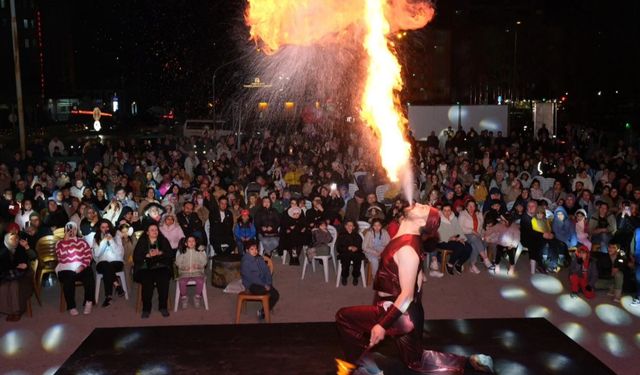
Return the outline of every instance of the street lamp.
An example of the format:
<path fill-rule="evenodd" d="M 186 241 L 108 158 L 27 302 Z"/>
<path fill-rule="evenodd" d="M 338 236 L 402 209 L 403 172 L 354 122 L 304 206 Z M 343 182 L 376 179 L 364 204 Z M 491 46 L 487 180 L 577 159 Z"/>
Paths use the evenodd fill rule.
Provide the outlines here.
<path fill-rule="evenodd" d="M 220 69 L 234 63 L 244 59 L 254 54 L 253 48 L 250 52 L 237 58 L 222 64 L 215 69 L 212 76 L 212 100 L 213 104 L 212 111 L 213 125 L 215 129 L 216 126 L 216 104 L 215 83 L 217 74 Z"/>

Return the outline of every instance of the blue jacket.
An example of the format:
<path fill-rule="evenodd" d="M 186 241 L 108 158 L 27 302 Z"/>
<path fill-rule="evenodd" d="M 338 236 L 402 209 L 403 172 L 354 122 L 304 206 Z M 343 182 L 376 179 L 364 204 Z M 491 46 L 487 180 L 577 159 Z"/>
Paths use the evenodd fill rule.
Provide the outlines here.
<path fill-rule="evenodd" d="M 635 230 L 633 241 L 633 250 L 635 255 L 636 261 L 640 260 L 640 227 Z"/>
<path fill-rule="evenodd" d="M 244 237 L 251 239 L 255 239 L 256 235 L 256 230 L 255 225 L 251 222 L 245 224 L 237 223 L 234 227 L 234 235 L 237 241 L 239 241 Z"/>
<path fill-rule="evenodd" d="M 270 271 L 265 262 L 262 256 L 251 256 L 248 252 L 243 255 L 241 263 L 241 275 L 243 284 L 247 289 L 254 284 L 265 286 L 272 286 L 272 277 Z"/>
<path fill-rule="evenodd" d="M 556 208 L 554 212 L 554 218 L 552 224 L 553 232 L 556 238 L 564 243 L 569 247 L 575 247 L 577 244 L 577 237 L 575 229 L 575 224 L 570 220 L 568 215 L 565 209 L 561 206 Z M 562 212 L 564 215 L 564 220 L 560 220 L 558 217 L 558 212 Z"/>

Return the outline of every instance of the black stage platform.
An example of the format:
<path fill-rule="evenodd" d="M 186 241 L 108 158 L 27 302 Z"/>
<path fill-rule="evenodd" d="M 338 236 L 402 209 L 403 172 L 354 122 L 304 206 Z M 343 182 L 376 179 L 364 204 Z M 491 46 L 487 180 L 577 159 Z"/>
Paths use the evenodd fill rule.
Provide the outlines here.
<path fill-rule="evenodd" d="M 336 374 L 335 359 L 343 357 L 337 332 L 334 323 L 173 326 L 130 328 L 97 328 L 60 368 L 56 374 L 231 374 L 237 375 L 254 374 Z M 610 369 L 544 319 L 479 319 L 475 320 L 437 320 L 425 322 L 424 348 L 461 354 L 482 353 L 493 356 L 498 374 L 614 374 Z M 376 359 L 387 375 L 407 373 L 394 358 L 395 347 L 390 339 L 377 349 Z"/>

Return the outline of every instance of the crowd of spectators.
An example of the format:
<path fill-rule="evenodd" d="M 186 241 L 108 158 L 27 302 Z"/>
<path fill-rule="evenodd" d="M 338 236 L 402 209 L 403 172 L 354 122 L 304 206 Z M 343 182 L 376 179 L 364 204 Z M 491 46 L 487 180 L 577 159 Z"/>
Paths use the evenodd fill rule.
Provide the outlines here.
<path fill-rule="evenodd" d="M 439 262 L 445 262 L 448 274 L 501 272 L 501 262 L 507 260 L 507 274 L 515 275 L 515 264 L 523 250 L 528 252 L 531 273 L 549 273 L 569 267 L 571 290 L 590 298 L 604 283 L 617 302 L 623 293 L 637 293 L 640 240 L 638 150 L 621 140 L 610 146 L 598 141 L 597 132 L 569 127 L 562 138 L 552 137 L 544 126 L 535 136 L 445 129 L 439 137 L 434 133 L 424 141 L 413 141 L 414 196 L 406 197 L 399 185 L 387 182 L 376 152 L 377 138 L 365 129 L 342 127 L 328 131 L 309 128 L 299 132 L 265 130 L 244 140 L 239 146 L 234 136 L 221 137 L 87 140 L 66 143 L 55 137 L 48 145 L 39 139 L 31 143 L 24 158 L 19 153 L 7 154 L 3 148 L 0 160 L 0 217 L 4 241 L 0 249 L 0 311 L 13 320 L 19 319 L 32 288 L 24 280 L 32 276 L 29 261 L 37 259 L 37 241 L 60 228 L 66 234 L 56 247 L 58 280 L 63 284 L 67 308 L 72 315 L 78 315 L 73 290 L 79 280 L 85 287 L 84 314 L 88 314 L 95 303 L 93 263 L 104 278 L 106 297 L 101 306 L 108 308 L 114 295 L 124 294 L 117 273 L 132 270 L 134 280 L 142 284 L 143 318 L 149 316 L 154 287 L 159 293 L 159 312 L 168 317 L 167 302 L 170 278 L 177 277 L 184 292 L 186 280 L 197 282 L 196 306 L 200 304 L 201 279 L 206 257 L 215 254 L 243 253 L 258 244 L 259 254 L 288 256 L 290 265 L 297 265 L 303 256 L 329 255 L 332 240 L 342 266 L 341 283 L 346 286 L 350 274 L 354 285 L 358 285 L 362 261 L 369 263 L 375 274 L 378 255 L 397 231 L 403 208 L 411 200 L 433 205 L 441 210 L 441 225 L 437 233 L 423 235 L 424 251 L 430 261 L 429 274 L 441 278 Z M 269 292 L 270 285 L 253 285 L 253 291 Z M 246 281 L 252 285 L 271 278 L 265 276 Z M 327 226 L 339 229 L 334 240 Z M 443 260 L 441 249 L 450 251 L 449 258 Z M 279 298 L 272 292 L 272 304 Z"/>

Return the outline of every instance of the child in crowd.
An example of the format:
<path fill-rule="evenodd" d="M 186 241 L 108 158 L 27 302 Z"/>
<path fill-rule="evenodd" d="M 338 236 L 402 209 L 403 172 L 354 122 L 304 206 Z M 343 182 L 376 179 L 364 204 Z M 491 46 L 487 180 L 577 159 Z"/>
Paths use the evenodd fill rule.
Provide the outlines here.
<path fill-rule="evenodd" d="M 202 297 L 202 291 L 204 287 L 204 269 L 207 263 L 207 256 L 204 250 L 204 246 L 197 246 L 197 241 L 195 236 L 188 236 L 177 253 L 175 263 L 178 268 L 178 279 L 180 294 L 181 309 L 186 309 L 188 305 L 187 284 L 192 281 L 196 283 L 196 288 L 194 300 L 194 307 L 200 308 Z"/>
<path fill-rule="evenodd" d="M 325 256 L 330 254 L 330 244 L 333 240 L 333 236 L 331 234 L 328 230 L 328 226 L 326 221 L 320 221 L 317 228 L 312 229 L 312 246 L 307 249 L 306 254 L 309 261 L 312 262 L 315 256 Z"/>

